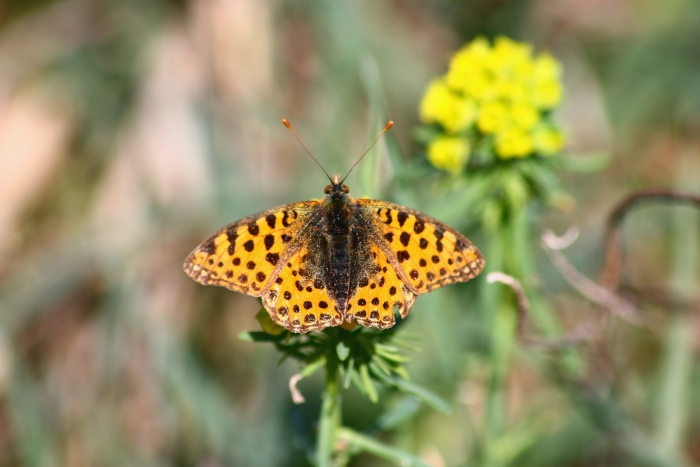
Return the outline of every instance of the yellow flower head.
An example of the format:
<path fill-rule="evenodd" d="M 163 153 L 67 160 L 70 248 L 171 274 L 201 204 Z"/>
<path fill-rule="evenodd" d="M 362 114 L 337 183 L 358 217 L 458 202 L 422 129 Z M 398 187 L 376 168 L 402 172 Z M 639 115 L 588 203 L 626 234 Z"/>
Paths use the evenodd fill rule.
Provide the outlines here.
<path fill-rule="evenodd" d="M 493 133 L 509 124 L 509 111 L 505 104 L 498 101 L 493 101 L 482 106 L 479 115 L 477 122 L 477 127 L 481 132 L 486 134 Z"/>
<path fill-rule="evenodd" d="M 534 55 L 531 44 L 517 42 L 507 37 L 497 37 L 492 44 L 485 38 L 480 36 L 457 51 L 451 61 L 446 75 L 430 83 L 420 106 L 420 117 L 423 122 L 440 124 L 445 135 L 454 135 L 454 138 L 439 138 L 430 143 L 427 156 L 436 167 L 452 171 L 460 170 L 468 158 L 468 153 L 463 154 L 465 148 L 472 147 L 462 135 L 468 135 L 477 145 L 482 138 L 492 138 L 496 157 L 507 158 L 557 154 L 562 150 L 564 139 L 560 130 L 552 126 L 549 113 L 560 104 L 563 94 L 561 79 L 561 65 L 549 54 L 544 52 Z"/>
<path fill-rule="evenodd" d="M 532 134 L 535 150 L 539 153 L 546 156 L 554 155 L 558 153 L 563 149 L 565 141 L 564 135 L 562 133 L 559 129 L 549 126 L 542 125 L 535 129 Z"/>
<path fill-rule="evenodd" d="M 451 173 L 458 173 L 466 165 L 471 150 L 469 142 L 466 138 L 458 137 L 438 137 L 432 141 L 428 146 L 427 153 L 428 159 L 433 166 Z"/>
<path fill-rule="evenodd" d="M 442 80 L 435 80 L 429 86 L 421 103 L 420 110 L 421 119 L 425 122 L 430 123 L 439 123 L 450 133 L 454 133 L 465 129 L 473 123 L 476 115 L 476 104 L 469 98 L 461 97 L 450 89 L 448 85 Z"/>
<path fill-rule="evenodd" d="M 534 146 L 532 138 L 528 133 L 515 127 L 501 132 L 496 135 L 496 153 L 502 158 L 526 157 L 532 154 Z"/>

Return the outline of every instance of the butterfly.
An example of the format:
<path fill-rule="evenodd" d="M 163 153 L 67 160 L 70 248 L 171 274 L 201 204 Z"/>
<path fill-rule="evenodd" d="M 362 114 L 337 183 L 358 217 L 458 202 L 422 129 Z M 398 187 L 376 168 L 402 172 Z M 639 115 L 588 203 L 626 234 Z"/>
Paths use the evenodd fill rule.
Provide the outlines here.
<path fill-rule="evenodd" d="M 451 283 L 468 281 L 481 273 L 485 263 L 483 256 L 475 246 L 458 231 L 421 212 L 385 201 L 352 198 L 340 175 L 329 176 L 322 200 L 291 203 L 252 215 L 226 226 L 202 242 L 185 260 L 184 270 L 194 280 L 205 285 L 216 285 L 261 298 L 263 305 L 274 322 L 298 334 L 355 321 L 362 326 L 386 329 L 395 325 L 394 308 L 405 319 L 417 296 Z M 350 170 L 355 167 L 394 122 L 389 122 L 382 133 Z M 285 118 L 284 123 L 311 156 L 288 122 Z"/>

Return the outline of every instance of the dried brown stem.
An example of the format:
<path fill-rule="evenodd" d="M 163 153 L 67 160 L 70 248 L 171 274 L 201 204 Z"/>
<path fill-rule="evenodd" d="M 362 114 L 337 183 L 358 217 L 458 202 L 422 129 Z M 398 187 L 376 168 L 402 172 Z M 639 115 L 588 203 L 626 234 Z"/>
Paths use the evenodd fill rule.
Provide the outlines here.
<path fill-rule="evenodd" d="M 526 344 L 553 349 L 561 348 L 573 345 L 591 338 L 595 330 L 593 326 L 589 324 L 580 327 L 574 332 L 560 339 L 547 339 L 529 335 L 526 332 L 526 325 L 530 309 L 530 305 L 522 285 L 513 277 L 500 272 L 492 272 L 487 277 L 487 281 L 490 283 L 498 282 L 508 286 L 515 293 L 518 314 L 517 327 L 517 331 L 519 340 Z"/>
<path fill-rule="evenodd" d="M 631 302 L 592 281 L 577 271 L 560 250 L 568 246 L 572 242 L 563 242 L 562 238 L 573 237 L 569 232 L 560 239 L 549 230 L 545 230 L 541 238 L 542 246 L 555 267 L 569 283 L 585 297 L 634 325 L 645 325 L 646 321 Z"/>
<path fill-rule="evenodd" d="M 605 261 L 601 277 L 601 283 L 607 290 L 615 290 L 619 285 L 620 256 L 620 236 L 621 224 L 631 208 L 642 202 L 655 200 L 656 201 L 686 203 L 694 206 L 700 209 L 700 196 L 666 190 L 646 190 L 633 193 L 622 200 L 613 210 L 609 216 L 606 227 L 605 242 Z"/>

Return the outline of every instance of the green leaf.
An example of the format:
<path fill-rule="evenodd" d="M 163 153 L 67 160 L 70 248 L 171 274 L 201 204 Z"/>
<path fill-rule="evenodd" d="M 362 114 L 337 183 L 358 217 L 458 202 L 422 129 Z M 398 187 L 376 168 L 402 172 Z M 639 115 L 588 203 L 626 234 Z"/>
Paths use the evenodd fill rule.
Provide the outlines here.
<path fill-rule="evenodd" d="M 265 308 L 261 308 L 256 314 L 255 318 L 258 322 L 263 330 L 270 335 L 277 336 L 285 332 L 287 329 L 279 325 L 274 322 Z"/>
<path fill-rule="evenodd" d="M 350 347 L 346 346 L 342 341 L 337 344 L 336 349 L 336 353 L 340 361 L 345 361 L 348 357 L 350 353 Z"/>
<path fill-rule="evenodd" d="M 259 331 L 249 331 L 245 332 L 238 333 L 238 339 L 242 341 L 251 342 L 274 342 L 279 340 L 279 336 L 272 335 L 265 332 Z"/>
<path fill-rule="evenodd" d="M 316 360 L 306 365 L 300 374 L 301 374 L 302 378 L 306 378 L 316 372 L 326 364 L 326 357 L 321 357 Z"/>
<path fill-rule="evenodd" d="M 378 344 L 376 347 L 376 353 L 380 356 L 387 360 L 398 363 L 404 363 L 410 361 L 410 358 L 402 355 L 394 351 L 389 351 L 381 348 Z"/>
<path fill-rule="evenodd" d="M 355 363 L 355 359 L 354 358 L 350 358 L 348 362 L 348 365 L 346 370 L 345 371 L 345 377 L 343 385 L 344 388 L 347 389 L 350 387 L 352 374 L 355 373 L 354 368 Z"/>
<path fill-rule="evenodd" d="M 348 374 L 352 383 L 361 394 L 368 395 L 364 384 L 358 371 L 354 370 L 348 373 Z"/>
<path fill-rule="evenodd" d="M 367 365 L 364 364 L 359 367 L 360 371 L 359 372 L 361 378 L 362 384 L 365 390 L 363 391 L 373 403 L 378 402 L 378 395 L 377 391 L 372 382 Z"/>
<path fill-rule="evenodd" d="M 449 403 L 429 390 L 423 387 L 409 381 L 393 376 L 387 376 L 379 373 L 375 375 L 386 384 L 390 385 L 403 392 L 412 395 L 425 403 L 434 409 L 447 414 L 451 412 L 451 408 Z"/>
<path fill-rule="evenodd" d="M 337 431 L 337 437 L 346 442 L 359 451 L 363 451 L 374 455 L 379 458 L 389 461 L 403 467 L 429 467 L 431 466 L 412 454 L 397 448 L 389 446 L 374 439 L 356 432 L 347 428 L 339 428 Z"/>

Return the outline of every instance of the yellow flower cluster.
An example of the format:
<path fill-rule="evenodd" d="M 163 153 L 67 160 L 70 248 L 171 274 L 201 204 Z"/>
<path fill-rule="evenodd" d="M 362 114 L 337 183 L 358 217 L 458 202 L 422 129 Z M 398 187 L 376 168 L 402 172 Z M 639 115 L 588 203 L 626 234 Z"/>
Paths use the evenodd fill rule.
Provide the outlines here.
<path fill-rule="evenodd" d="M 428 148 L 428 158 L 436 167 L 456 173 L 467 163 L 470 150 L 481 137 L 491 138 L 496 155 L 500 158 L 526 157 L 533 155 L 552 155 L 560 152 L 564 144 L 563 133 L 545 117 L 562 100 L 561 65 L 550 55 L 544 52 L 534 56 L 530 44 L 516 42 L 506 37 L 498 37 L 492 45 L 485 38 L 478 38 L 465 46 L 454 55 L 446 75 L 430 83 L 419 108 L 422 122 L 439 124 L 447 135 L 432 140 Z"/>

